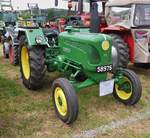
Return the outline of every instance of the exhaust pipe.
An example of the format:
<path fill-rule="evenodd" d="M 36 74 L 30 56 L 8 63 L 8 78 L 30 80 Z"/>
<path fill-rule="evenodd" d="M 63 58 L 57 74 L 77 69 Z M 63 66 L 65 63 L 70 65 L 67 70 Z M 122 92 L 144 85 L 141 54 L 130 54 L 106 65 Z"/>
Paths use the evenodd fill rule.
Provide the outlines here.
<path fill-rule="evenodd" d="M 78 13 L 81 14 L 83 13 L 83 0 L 78 0 Z"/>
<path fill-rule="evenodd" d="M 100 18 L 98 12 L 98 4 L 95 2 L 94 1 L 91 5 L 91 25 L 90 32 L 93 33 L 99 33 L 100 29 Z"/>

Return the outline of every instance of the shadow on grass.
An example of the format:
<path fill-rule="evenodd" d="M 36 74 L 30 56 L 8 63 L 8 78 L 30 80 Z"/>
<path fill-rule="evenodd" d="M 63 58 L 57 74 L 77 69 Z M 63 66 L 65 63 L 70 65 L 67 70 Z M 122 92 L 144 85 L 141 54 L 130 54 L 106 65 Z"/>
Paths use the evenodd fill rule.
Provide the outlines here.
<path fill-rule="evenodd" d="M 131 64 L 127 67 L 132 70 L 139 75 L 150 75 L 150 65 L 143 65 L 143 66 Z"/>

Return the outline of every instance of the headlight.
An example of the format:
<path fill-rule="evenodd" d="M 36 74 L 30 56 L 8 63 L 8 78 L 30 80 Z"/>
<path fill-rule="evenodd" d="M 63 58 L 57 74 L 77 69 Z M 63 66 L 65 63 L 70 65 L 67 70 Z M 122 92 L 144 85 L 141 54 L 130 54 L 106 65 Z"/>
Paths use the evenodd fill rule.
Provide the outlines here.
<path fill-rule="evenodd" d="M 103 41 L 102 45 L 102 49 L 106 51 L 107 50 L 108 50 L 110 46 L 109 41 L 105 40 L 106 41 Z"/>
<path fill-rule="evenodd" d="M 43 42 L 44 38 L 41 36 L 37 36 L 35 39 L 35 40 L 37 44 L 41 44 Z"/>

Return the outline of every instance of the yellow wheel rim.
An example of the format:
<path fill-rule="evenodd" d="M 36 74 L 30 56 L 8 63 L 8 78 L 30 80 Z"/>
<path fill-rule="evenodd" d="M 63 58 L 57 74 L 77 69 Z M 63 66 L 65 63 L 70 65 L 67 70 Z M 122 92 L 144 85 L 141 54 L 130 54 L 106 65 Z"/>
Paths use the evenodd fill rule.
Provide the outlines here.
<path fill-rule="evenodd" d="M 125 100 L 127 100 L 131 97 L 132 93 L 132 87 L 131 88 L 130 92 L 125 92 L 127 91 L 121 90 L 119 89 L 119 85 L 115 84 L 115 87 L 116 93 L 120 99 Z M 124 77 L 124 81 L 125 80 L 124 82 L 127 82 L 131 85 L 129 86 L 132 86 L 131 83 L 131 81 L 126 77 Z"/>
<path fill-rule="evenodd" d="M 54 96 L 55 102 L 57 109 L 60 114 L 60 115 L 65 116 L 67 113 L 68 108 L 67 105 L 67 101 L 63 91 L 60 87 L 56 87 L 54 91 Z"/>
<path fill-rule="evenodd" d="M 30 69 L 29 60 L 28 49 L 24 46 L 23 48 L 22 46 L 21 53 L 21 60 L 22 68 L 25 79 L 27 79 L 27 81 L 30 77 Z"/>

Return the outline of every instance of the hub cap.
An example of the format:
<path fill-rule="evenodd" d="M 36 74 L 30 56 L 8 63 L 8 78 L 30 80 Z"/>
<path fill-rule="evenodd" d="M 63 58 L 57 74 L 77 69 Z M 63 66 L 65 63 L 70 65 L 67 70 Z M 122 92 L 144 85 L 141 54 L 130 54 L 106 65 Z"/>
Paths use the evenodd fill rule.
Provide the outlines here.
<path fill-rule="evenodd" d="M 116 48 L 117 47 L 112 46 L 112 56 L 113 68 L 114 72 L 116 70 L 119 64 L 118 52 Z"/>
<path fill-rule="evenodd" d="M 60 87 L 56 87 L 54 93 L 54 97 L 57 109 L 60 114 L 60 115 L 65 116 L 67 113 L 68 108 L 67 107 L 67 101 L 63 91 Z"/>
<path fill-rule="evenodd" d="M 123 77 L 124 81 L 121 85 L 115 84 L 115 87 L 116 93 L 120 99 L 121 98 L 123 100 L 127 100 L 131 97 L 132 93 L 132 86 L 131 82 L 127 77 Z"/>

